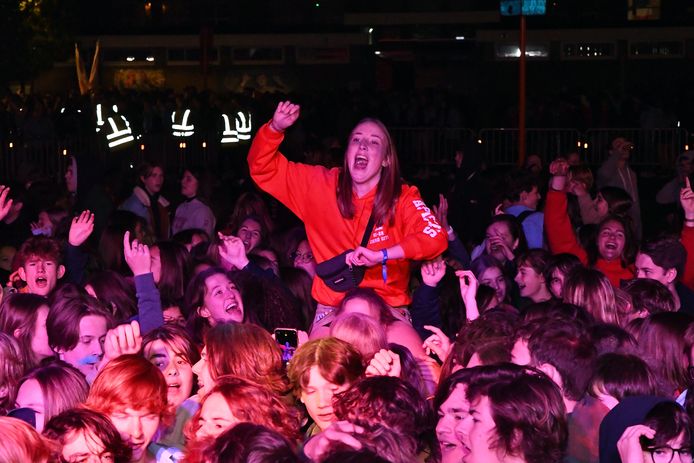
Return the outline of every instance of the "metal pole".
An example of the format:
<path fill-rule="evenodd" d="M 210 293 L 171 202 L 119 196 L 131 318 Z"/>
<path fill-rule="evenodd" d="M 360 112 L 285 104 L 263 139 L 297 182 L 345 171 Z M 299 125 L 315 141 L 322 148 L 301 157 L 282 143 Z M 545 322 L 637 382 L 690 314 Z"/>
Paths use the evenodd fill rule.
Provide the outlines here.
<path fill-rule="evenodd" d="M 519 145 L 519 157 L 518 162 L 519 166 L 523 166 L 526 158 L 526 18 L 522 11 L 522 0 L 521 3 L 520 26 L 520 34 L 519 47 L 520 51 L 519 64 Z"/>

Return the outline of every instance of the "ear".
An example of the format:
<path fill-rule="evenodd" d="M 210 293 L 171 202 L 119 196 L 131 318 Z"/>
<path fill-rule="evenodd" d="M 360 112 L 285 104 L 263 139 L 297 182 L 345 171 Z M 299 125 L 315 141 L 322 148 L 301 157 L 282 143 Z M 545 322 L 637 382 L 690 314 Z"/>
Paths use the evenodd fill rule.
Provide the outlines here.
<path fill-rule="evenodd" d="M 554 366 L 548 363 L 544 363 L 536 367 L 543 372 L 563 391 L 563 386 L 560 374 Z"/>
<path fill-rule="evenodd" d="M 519 196 L 521 202 L 525 201 L 526 200 L 528 196 L 528 192 L 522 190 Z"/>
<path fill-rule="evenodd" d="M 139 178 L 142 183 L 145 183 L 145 178 L 144 176 L 140 176 Z"/>
<path fill-rule="evenodd" d="M 666 280 L 669 284 L 676 280 L 678 273 L 676 269 L 674 268 L 670 268 L 672 269 L 668 269 L 665 273 Z"/>
<path fill-rule="evenodd" d="M 26 282 L 26 274 L 23 266 L 18 268 L 17 273 L 21 279 L 22 281 Z"/>
<path fill-rule="evenodd" d="M 12 334 L 14 338 L 19 338 L 22 334 L 22 330 L 20 328 L 16 328 L 13 332 Z"/>
<path fill-rule="evenodd" d="M 517 248 L 519 244 L 519 239 L 515 239 L 512 246 L 512 250 L 518 249 Z"/>
<path fill-rule="evenodd" d="M 58 267 L 57 274 L 57 279 L 59 279 L 63 277 L 65 273 L 65 268 L 63 265 L 59 265 Z"/>
<path fill-rule="evenodd" d="M 206 319 L 210 318 L 211 315 L 209 310 L 203 305 L 199 307 L 198 307 L 197 311 L 198 315 Z"/>

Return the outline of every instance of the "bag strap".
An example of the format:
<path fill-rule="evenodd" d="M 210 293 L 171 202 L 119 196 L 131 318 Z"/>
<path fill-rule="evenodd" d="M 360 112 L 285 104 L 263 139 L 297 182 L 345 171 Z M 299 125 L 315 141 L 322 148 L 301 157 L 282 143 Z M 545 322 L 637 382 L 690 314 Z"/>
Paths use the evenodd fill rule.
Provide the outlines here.
<path fill-rule="evenodd" d="M 373 208 L 363 236 L 360 246 L 365 248 L 367 244 L 370 236 L 373 229 L 375 218 Z"/>

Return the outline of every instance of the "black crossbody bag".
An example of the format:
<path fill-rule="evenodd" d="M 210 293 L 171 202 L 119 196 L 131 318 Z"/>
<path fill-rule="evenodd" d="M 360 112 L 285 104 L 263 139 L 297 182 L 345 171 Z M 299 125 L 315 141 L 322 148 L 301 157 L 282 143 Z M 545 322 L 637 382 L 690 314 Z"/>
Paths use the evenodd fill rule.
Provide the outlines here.
<path fill-rule="evenodd" d="M 357 287 L 363 279 L 366 270 L 366 266 L 355 266 L 349 267 L 345 261 L 347 254 L 353 251 L 353 249 L 349 249 L 338 255 L 316 265 L 316 273 L 325 283 L 331 289 L 338 292 L 345 292 Z M 374 225 L 374 215 L 372 210 L 367 226 L 360 244 L 361 247 L 366 247 Z"/>

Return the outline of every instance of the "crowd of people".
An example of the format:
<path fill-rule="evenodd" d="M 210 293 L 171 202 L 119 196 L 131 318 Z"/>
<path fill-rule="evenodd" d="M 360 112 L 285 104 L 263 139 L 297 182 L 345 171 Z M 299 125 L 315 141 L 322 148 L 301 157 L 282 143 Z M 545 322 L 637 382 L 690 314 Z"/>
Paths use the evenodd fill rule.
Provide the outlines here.
<path fill-rule="evenodd" d="M 235 197 L 215 200 L 234 203 L 230 217 L 221 216 L 211 200 L 212 171 L 190 165 L 180 176 L 180 201 L 168 201 L 161 192 L 168 173 L 157 163 L 142 163 L 131 195 L 116 202 L 95 176 L 94 160 L 81 156 L 70 157 L 61 191 L 54 203 L 30 208 L 39 193 L 32 184 L 0 186 L 0 276 L 4 284 L 0 312 L 0 462 L 389 462 L 396 463 L 585 462 L 662 463 L 692 461 L 694 334 L 694 200 L 691 153 L 681 155 L 677 178 L 663 187 L 658 200 L 673 207 L 672 219 L 656 233 L 644 233 L 637 176 L 628 165 L 634 143 L 619 137 L 611 143 L 609 157 L 595 173 L 576 156 L 557 157 L 544 172 L 538 165 L 508 172 L 494 192 L 474 147 L 460 146 L 450 178 L 435 205 L 428 206 L 417 187 L 403 182 L 398 155 L 384 123 L 364 118 L 353 127 L 345 144 L 342 166 L 331 168 L 288 161 L 279 148 L 300 119 L 301 106 L 284 100 L 255 135 L 247 157 L 250 188 Z"/>

